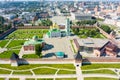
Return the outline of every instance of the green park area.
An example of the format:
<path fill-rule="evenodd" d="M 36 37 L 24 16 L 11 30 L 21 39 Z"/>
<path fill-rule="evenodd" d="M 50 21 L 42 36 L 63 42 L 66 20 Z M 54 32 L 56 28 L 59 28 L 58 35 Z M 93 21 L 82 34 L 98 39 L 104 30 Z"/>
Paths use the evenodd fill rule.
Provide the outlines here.
<path fill-rule="evenodd" d="M 77 35 L 81 38 L 89 38 L 87 37 L 94 38 L 104 38 L 106 37 L 102 35 L 98 29 L 86 29 L 74 28 L 76 29 L 72 29 L 73 33 Z"/>
<path fill-rule="evenodd" d="M 8 40 L 0 40 L 0 47 L 3 48 L 8 42 Z"/>
<path fill-rule="evenodd" d="M 107 78 L 95 77 L 87 77 L 89 78 L 84 78 L 84 80 L 119 80 L 117 79 L 111 78 Z"/>
<path fill-rule="evenodd" d="M 9 64 L 2 64 L 4 65 L 0 65 L 0 70 L 1 70 L 0 74 L 10 74 L 11 72 L 12 71 L 13 71 L 12 75 L 17 75 L 15 74 L 20 75 L 20 74 L 29 75 L 33 75 L 33 72 L 32 74 L 33 71 L 35 75 L 40 75 L 53 74 L 54 75 L 57 71 L 57 74 L 75 74 L 75 68 L 73 64 L 37 64 L 23 65 L 17 67 L 13 67 Z M 58 70 L 59 68 L 59 72 Z M 31 71 L 32 69 L 32 72 Z"/>
<path fill-rule="evenodd" d="M 116 70 L 114 69 L 119 69 L 120 67 L 119 68 L 120 64 L 95 64 L 85 65 L 85 64 L 80 68 L 82 69 L 82 73 L 85 74 L 108 74 L 117 75 L 114 71 Z"/>
<path fill-rule="evenodd" d="M 0 54 L 0 58 L 10 58 L 13 52 L 14 53 L 19 54 L 19 52 L 21 48 L 25 41 L 26 40 L 10 40 L 10 42 L 7 40 L 3 40 L 0 42 L 3 48 L 6 44 L 7 46 L 6 45 L 7 51 L 5 51 Z"/>
<path fill-rule="evenodd" d="M 46 29 L 20 29 L 18 30 L 17 30 L 12 33 L 5 38 L 8 39 L 13 39 L 11 38 L 18 39 L 30 39 L 34 36 L 36 35 L 40 38 L 43 38 L 43 35 L 47 33 L 49 31 Z"/>

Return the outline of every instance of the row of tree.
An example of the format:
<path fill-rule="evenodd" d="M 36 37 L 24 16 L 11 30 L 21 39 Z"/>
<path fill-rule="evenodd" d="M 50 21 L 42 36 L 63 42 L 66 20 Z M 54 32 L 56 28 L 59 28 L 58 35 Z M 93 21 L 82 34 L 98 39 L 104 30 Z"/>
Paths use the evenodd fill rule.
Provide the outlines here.
<path fill-rule="evenodd" d="M 101 25 L 100 28 L 102 28 L 105 32 L 109 33 L 113 30 L 107 25 Z"/>
<path fill-rule="evenodd" d="M 98 21 L 94 20 L 84 20 L 76 22 L 76 25 L 80 26 L 83 25 L 93 25 Z"/>
<path fill-rule="evenodd" d="M 5 23 L 5 19 L 4 18 L 0 16 L 0 34 L 1 34 L 12 27 L 11 23 L 5 24 L 3 23 Z"/>
<path fill-rule="evenodd" d="M 43 19 L 45 20 L 41 20 L 41 23 L 40 21 L 39 26 L 51 26 L 53 24 L 51 20 L 49 19 Z"/>

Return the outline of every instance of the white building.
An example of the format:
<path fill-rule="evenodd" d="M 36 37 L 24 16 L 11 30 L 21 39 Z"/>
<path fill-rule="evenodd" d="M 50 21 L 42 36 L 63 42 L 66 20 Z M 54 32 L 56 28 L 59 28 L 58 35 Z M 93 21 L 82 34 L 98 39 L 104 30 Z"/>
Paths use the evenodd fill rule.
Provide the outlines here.
<path fill-rule="evenodd" d="M 91 20 L 92 19 L 92 15 L 90 14 L 79 12 L 81 13 L 71 13 L 71 16 L 73 20 Z"/>

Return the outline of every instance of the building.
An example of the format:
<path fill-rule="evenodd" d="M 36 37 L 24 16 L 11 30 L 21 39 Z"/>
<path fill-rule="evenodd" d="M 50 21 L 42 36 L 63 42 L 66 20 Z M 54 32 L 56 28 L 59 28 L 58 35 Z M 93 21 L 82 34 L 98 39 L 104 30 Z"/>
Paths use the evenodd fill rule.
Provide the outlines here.
<path fill-rule="evenodd" d="M 33 36 L 33 38 L 27 41 L 26 40 L 23 46 L 25 52 L 26 51 L 35 51 L 35 45 L 39 44 L 43 46 L 45 45 L 45 44 L 44 40 L 38 38 L 38 36 Z"/>
<path fill-rule="evenodd" d="M 64 31 L 63 29 L 62 31 L 56 23 L 54 23 L 51 27 L 50 25 L 50 29 L 47 33 L 45 37 L 50 38 L 59 37 L 70 36 L 70 20 L 68 19 L 66 19 L 66 23 Z"/>
<path fill-rule="evenodd" d="M 92 15 L 85 13 L 79 13 L 75 12 L 77 13 L 71 13 L 71 16 L 73 20 L 91 20 L 92 19 Z"/>
<path fill-rule="evenodd" d="M 117 53 L 118 47 L 114 44 L 106 39 L 95 39 L 90 38 L 86 39 L 80 39 L 76 40 L 78 39 L 73 39 L 74 45 L 73 43 L 75 50 L 82 52 L 89 53 L 87 54 L 92 53 L 94 54 L 98 57 L 102 57 L 100 56 L 109 57 L 107 56 L 112 57 L 116 57 L 117 55 Z"/>
<path fill-rule="evenodd" d="M 51 26 L 50 25 L 50 29 L 46 36 L 50 38 L 57 37 L 61 37 L 61 32 L 58 25 L 56 23 L 54 24 Z"/>

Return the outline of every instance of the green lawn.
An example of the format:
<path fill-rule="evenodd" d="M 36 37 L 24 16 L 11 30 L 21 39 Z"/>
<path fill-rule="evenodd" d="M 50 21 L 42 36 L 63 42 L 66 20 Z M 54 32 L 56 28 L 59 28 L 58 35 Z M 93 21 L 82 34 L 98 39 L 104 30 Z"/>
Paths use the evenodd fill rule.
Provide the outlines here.
<path fill-rule="evenodd" d="M 10 74 L 11 72 L 11 71 L 0 69 L 0 74 Z"/>
<path fill-rule="evenodd" d="M 34 53 L 35 54 L 25 54 L 21 57 L 24 58 L 41 58 L 39 56 Z"/>
<path fill-rule="evenodd" d="M 54 80 L 52 78 L 50 79 L 36 79 L 39 80 Z"/>
<path fill-rule="evenodd" d="M 73 45 L 73 40 L 70 40 L 71 45 L 74 52 L 75 54 L 76 52 L 76 51 Z"/>
<path fill-rule="evenodd" d="M 93 28 L 95 29 L 83 29 L 75 28 L 77 29 L 73 29 L 73 33 L 77 35 L 81 38 L 89 38 L 87 37 L 96 38 L 106 38 L 98 31 L 100 30 Z"/>
<path fill-rule="evenodd" d="M 116 75 L 116 73 L 110 70 L 104 69 L 105 70 L 101 70 L 89 71 L 82 71 L 83 74 L 97 74 L 95 73 L 99 74 L 103 74 L 101 73 L 106 74 L 112 74 Z"/>
<path fill-rule="evenodd" d="M 40 38 L 42 38 L 44 33 L 45 35 L 48 31 L 48 29 L 20 29 L 15 31 L 9 35 L 8 36 L 7 38 L 12 39 L 10 38 L 21 39 L 30 39 L 35 35 L 36 35 Z"/>
<path fill-rule="evenodd" d="M 13 74 L 24 74 L 31 75 L 33 74 L 29 71 L 14 71 Z"/>
<path fill-rule="evenodd" d="M 0 54 L 0 58 L 10 58 L 13 52 L 15 52 L 17 55 L 19 52 L 19 50 L 10 50 L 6 51 Z"/>
<path fill-rule="evenodd" d="M 58 70 L 60 71 L 56 74 L 76 74 L 76 72 L 75 71 L 71 71 L 63 70 Z"/>
<path fill-rule="evenodd" d="M 56 69 L 44 68 L 41 68 L 33 70 L 36 75 L 41 74 L 42 75 L 51 74 L 55 74 L 56 70 Z"/>
<path fill-rule="evenodd" d="M 75 78 L 57 78 L 54 80 L 78 80 Z"/>
<path fill-rule="evenodd" d="M 87 77 L 89 78 L 84 78 L 84 80 L 117 80 L 119 79 L 109 78 L 105 78 L 93 77 Z"/>
<path fill-rule="evenodd" d="M 9 78 L 9 80 L 19 80 L 19 78 Z"/>
<path fill-rule="evenodd" d="M 0 40 L 0 47 L 4 48 L 3 47 L 8 43 L 8 40 Z"/>
<path fill-rule="evenodd" d="M 19 50 L 21 48 L 25 41 L 26 40 L 12 40 L 8 46 L 6 47 L 9 48 L 20 46 Z"/>
<path fill-rule="evenodd" d="M 26 70 L 38 67 L 46 66 L 49 67 L 60 68 L 60 69 L 64 68 L 69 69 L 75 69 L 74 65 L 72 64 L 34 64 L 26 65 L 22 65 L 17 67 L 13 67 L 9 64 L 4 64 L 0 65 L 0 67 L 5 68 L 16 70 Z"/>
<path fill-rule="evenodd" d="M 119 65 L 120 67 L 120 64 L 93 64 L 89 65 L 84 65 L 80 68 L 83 70 L 96 69 L 103 68 L 120 68 Z"/>
<path fill-rule="evenodd" d="M 33 78 L 27 78 L 24 80 L 36 80 Z"/>
<path fill-rule="evenodd" d="M 0 78 L 0 80 L 6 80 L 4 78 Z"/>

